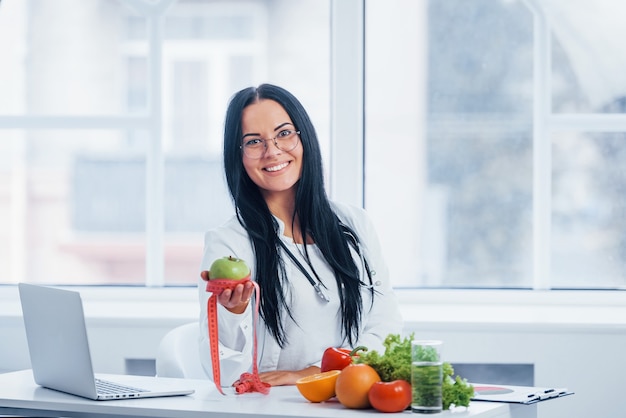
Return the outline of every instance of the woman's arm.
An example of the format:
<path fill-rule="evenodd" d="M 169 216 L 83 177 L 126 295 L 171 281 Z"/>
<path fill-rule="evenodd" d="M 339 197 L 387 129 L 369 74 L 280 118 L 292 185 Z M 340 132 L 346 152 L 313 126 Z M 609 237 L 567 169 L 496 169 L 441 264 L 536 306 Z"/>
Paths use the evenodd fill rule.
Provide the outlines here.
<path fill-rule="evenodd" d="M 246 301 L 251 297 L 253 288 L 249 283 L 250 287 L 242 286 L 234 291 L 225 291 L 218 300 L 217 321 L 218 325 L 221 381 L 222 385 L 230 385 L 240 377 L 241 373 L 248 371 L 252 364 L 252 345 L 253 317 L 250 306 Z M 245 260 L 249 266 L 253 266 L 252 253 L 249 242 L 235 226 L 239 225 L 231 222 L 225 226 L 205 233 L 205 240 L 201 271 L 208 271 L 213 261 L 218 258 L 231 255 Z M 202 272 L 198 284 L 200 311 L 201 336 L 199 344 L 200 356 L 204 370 L 210 379 L 213 375 L 211 357 L 209 345 L 207 304 L 211 293 L 206 291 L 206 282 Z"/>
<path fill-rule="evenodd" d="M 304 369 L 293 371 L 286 371 L 282 370 L 272 371 L 261 373 L 259 375 L 262 381 L 268 383 L 273 386 L 291 385 L 295 385 L 296 381 L 301 378 L 320 372 L 320 367 L 314 366 L 310 366 Z"/>

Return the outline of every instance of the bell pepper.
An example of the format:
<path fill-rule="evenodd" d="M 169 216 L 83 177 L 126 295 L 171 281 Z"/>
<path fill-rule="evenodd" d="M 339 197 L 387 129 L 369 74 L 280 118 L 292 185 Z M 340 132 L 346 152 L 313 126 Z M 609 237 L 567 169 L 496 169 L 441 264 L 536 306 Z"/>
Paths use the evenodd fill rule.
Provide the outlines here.
<path fill-rule="evenodd" d="M 350 349 L 330 347 L 324 351 L 321 363 L 321 372 L 324 372 L 332 370 L 342 370 L 353 362 L 353 357 L 358 356 L 358 352 L 363 351 L 367 351 L 366 347 L 360 346 L 350 350 Z"/>

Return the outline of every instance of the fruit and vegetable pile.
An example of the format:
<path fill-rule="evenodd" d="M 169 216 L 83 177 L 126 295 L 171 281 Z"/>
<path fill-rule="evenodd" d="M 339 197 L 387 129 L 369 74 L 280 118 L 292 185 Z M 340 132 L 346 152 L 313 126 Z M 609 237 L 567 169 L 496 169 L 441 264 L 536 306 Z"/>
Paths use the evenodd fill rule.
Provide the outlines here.
<path fill-rule="evenodd" d="M 414 338 L 413 334 L 403 338 L 398 334 L 390 334 L 384 341 L 385 351 L 383 355 L 374 350 L 368 351 L 363 347 L 358 347 L 353 350 L 329 347 L 323 355 L 320 373 L 305 377 L 297 381 L 296 385 L 301 394 L 311 402 L 323 402 L 335 398 L 345 407 L 353 409 L 364 409 L 372 407 L 381 412 L 399 412 L 408 408 L 412 400 L 411 373 L 411 342 Z M 468 406 L 474 394 L 474 388 L 464 379 L 459 376 L 454 377 L 453 367 L 444 361 L 443 366 L 442 403 L 444 411 L 453 406 Z"/>

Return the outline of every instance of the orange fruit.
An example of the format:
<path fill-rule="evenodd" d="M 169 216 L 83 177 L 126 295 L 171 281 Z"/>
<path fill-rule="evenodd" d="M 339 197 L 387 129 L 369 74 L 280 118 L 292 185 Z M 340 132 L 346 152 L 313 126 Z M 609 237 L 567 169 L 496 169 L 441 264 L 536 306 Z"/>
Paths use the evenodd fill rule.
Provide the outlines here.
<path fill-rule="evenodd" d="M 369 390 L 375 382 L 381 381 L 381 378 L 374 368 L 366 364 L 351 364 L 342 370 L 341 374 L 337 378 L 335 389 L 336 396 L 340 403 L 348 408 L 355 409 L 365 409 L 371 406 L 368 396 Z"/>
<path fill-rule="evenodd" d="M 295 382 L 299 391 L 305 398 L 311 402 L 323 402 L 335 396 L 335 387 L 336 381 L 341 371 L 339 370 L 332 370 L 315 374 L 301 378 Z"/>

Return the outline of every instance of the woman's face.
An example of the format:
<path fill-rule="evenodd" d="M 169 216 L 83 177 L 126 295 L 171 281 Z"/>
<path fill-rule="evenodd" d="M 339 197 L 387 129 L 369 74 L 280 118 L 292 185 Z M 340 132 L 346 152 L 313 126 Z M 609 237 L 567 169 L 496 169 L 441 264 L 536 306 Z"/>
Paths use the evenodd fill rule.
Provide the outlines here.
<path fill-rule="evenodd" d="M 274 100 L 264 99 L 247 106 L 242 112 L 242 132 L 243 136 L 242 145 L 245 141 L 255 138 L 265 139 L 266 148 L 264 153 L 258 158 L 251 158 L 242 152 L 243 165 L 249 177 L 261 190 L 264 197 L 268 197 L 273 194 L 292 190 L 300 178 L 302 163 L 303 148 L 299 139 L 295 148 L 290 151 L 283 151 L 277 148 L 273 140 L 281 131 L 296 129 L 287 113 L 281 105 Z"/>

